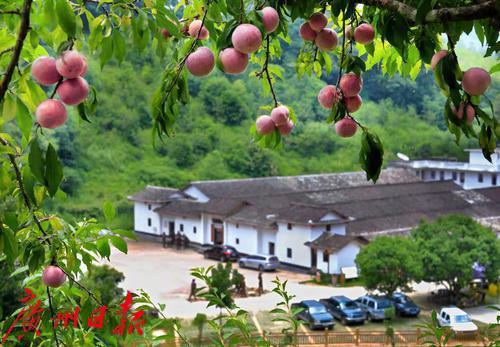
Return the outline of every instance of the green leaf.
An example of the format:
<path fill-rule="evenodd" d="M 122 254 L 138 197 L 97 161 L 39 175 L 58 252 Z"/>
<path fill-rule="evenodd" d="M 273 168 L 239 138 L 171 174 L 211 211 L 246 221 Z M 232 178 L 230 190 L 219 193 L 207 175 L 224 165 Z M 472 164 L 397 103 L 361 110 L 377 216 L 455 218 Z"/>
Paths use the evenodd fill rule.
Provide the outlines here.
<path fill-rule="evenodd" d="M 72 38 L 76 36 L 76 17 L 72 8 L 70 4 L 67 0 L 57 0 L 56 5 L 56 11 L 58 19 L 59 25 L 68 36 Z"/>
<path fill-rule="evenodd" d="M 136 234 L 132 231 L 128 230 L 114 229 L 113 232 L 115 234 L 123 236 L 129 238 L 133 240 L 137 240 L 137 238 Z"/>
<path fill-rule="evenodd" d="M 28 270 L 28 266 L 21 266 L 23 267 L 19 267 L 9 275 L 9 278 L 12 278 L 19 274 L 27 271 Z"/>
<path fill-rule="evenodd" d="M 16 117 L 17 107 L 17 103 L 16 99 L 12 94 L 8 93 L 6 93 L 3 103 L 2 114 L 0 118 L 0 125 L 8 122 Z"/>
<path fill-rule="evenodd" d="M 437 1 L 438 0 L 420 0 L 420 1 L 417 7 L 416 20 L 417 23 L 424 23 L 427 13 L 431 11 L 435 5 Z"/>
<path fill-rule="evenodd" d="M 122 35 L 119 30 L 114 30 L 112 35 L 113 41 L 113 47 L 114 55 L 120 64 L 123 60 L 125 56 L 126 50 L 126 46 L 125 41 Z"/>
<path fill-rule="evenodd" d="M 45 161 L 39 142 L 35 137 L 30 145 L 30 149 L 28 157 L 28 162 L 32 173 L 37 180 L 41 183 L 45 184 L 44 174 L 45 170 Z"/>
<path fill-rule="evenodd" d="M 366 172 L 367 180 L 373 180 L 374 184 L 378 180 L 382 167 L 383 161 L 384 151 L 382 143 L 377 135 L 371 132 L 367 129 L 363 128 L 362 144 L 359 156 L 359 160 L 362 167 L 365 172 Z"/>
<path fill-rule="evenodd" d="M 112 58 L 113 54 L 113 38 L 111 36 L 103 38 L 101 45 L 101 49 L 100 58 L 101 70 L 105 64 Z"/>
<path fill-rule="evenodd" d="M 4 247 L 4 251 L 7 257 L 7 260 L 12 263 L 16 258 L 18 254 L 18 245 L 17 240 L 13 231 L 7 228 L 3 228 L 1 229 L 0 230 L 2 237 L 3 235 Z"/>
<path fill-rule="evenodd" d="M 111 222 L 115 217 L 116 216 L 116 212 L 115 208 L 111 202 L 108 201 L 104 203 L 103 208 L 103 212 L 107 222 Z"/>
<path fill-rule="evenodd" d="M 105 257 L 109 257 L 110 253 L 110 248 L 107 237 L 103 237 L 103 238 L 98 239 L 96 243 L 97 248 L 101 256 Z"/>
<path fill-rule="evenodd" d="M 110 240 L 114 247 L 115 247 L 123 253 L 125 253 L 125 255 L 128 251 L 127 243 L 121 238 L 117 236 L 110 236 Z"/>
<path fill-rule="evenodd" d="M 493 74 L 500 71 L 500 63 L 498 63 L 494 65 L 490 68 L 489 73 L 492 74 Z"/>
<path fill-rule="evenodd" d="M 44 176 L 47 189 L 50 196 L 53 197 L 56 193 L 63 178 L 63 170 L 62 165 L 59 159 L 56 151 L 52 144 L 49 144 L 46 155 L 45 166 L 45 172 Z"/>
<path fill-rule="evenodd" d="M 25 139 L 29 140 L 31 133 L 32 123 L 32 119 L 29 111 L 25 104 L 18 98 L 17 99 L 17 122 L 22 134 Z"/>

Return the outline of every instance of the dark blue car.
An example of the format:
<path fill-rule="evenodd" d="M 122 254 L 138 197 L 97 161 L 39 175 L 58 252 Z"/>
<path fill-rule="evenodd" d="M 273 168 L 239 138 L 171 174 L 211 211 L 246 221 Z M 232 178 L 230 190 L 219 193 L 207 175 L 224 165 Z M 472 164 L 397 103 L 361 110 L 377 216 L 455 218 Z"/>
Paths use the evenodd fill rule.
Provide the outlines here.
<path fill-rule="evenodd" d="M 366 319 L 366 314 L 364 310 L 354 301 L 344 296 L 333 296 L 327 299 L 321 299 L 320 302 L 325 305 L 330 313 L 344 325 L 351 323 L 363 323 Z"/>
<path fill-rule="evenodd" d="M 321 303 L 315 300 L 305 300 L 298 303 L 292 304 L 292 308 L 302 308 L 302 311 L 298 313 L 296 317 L 306 322 L 309 326 L 311 330 L 318 329 L 322 329 L 326 328 L 330 329 L 334 327 L 334 320 L 333 316 L 329 313 L 326 307 Z"/>
<path fill-rule="evenodd" d="M 400 316 L 416 317 L 420 314 L 420 309 L 409 297 L 402 293 L 396 293 L 398 292 L 392 294 L 391 300 L 395 307 L 396 314 Z"/>

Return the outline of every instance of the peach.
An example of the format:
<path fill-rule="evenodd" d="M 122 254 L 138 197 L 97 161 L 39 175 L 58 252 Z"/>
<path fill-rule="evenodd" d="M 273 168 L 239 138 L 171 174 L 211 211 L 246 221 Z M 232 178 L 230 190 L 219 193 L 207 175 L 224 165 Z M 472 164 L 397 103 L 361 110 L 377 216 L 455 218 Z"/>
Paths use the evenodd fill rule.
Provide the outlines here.
<path fill-rule="evenodd" d="M 448 51 L 446 50 L 441 50 L 439 51 L 433 55 L 430 65 L 433 70 L 435 69 L 439 61 L 443 58 L 448 54 Z"/>
<path fill-rule="evenodd" d="M 75 78 L 79 76 L 84 71 L 85 65 L 85 61 L 83 56 L 76 51 L 72 50 L 70 51 L 66 51 L 62 53 L 60 57 L 56 61 L 56 67 L 59 74 L 66 78 Z"/>
<path fill-rule="evenodd" d="M 320 32 L 321 31 L 325 28 L 328 23 L 328 20 L 324 13 L 315 13 L 310 17 L 309 22 L 310 27 L 316 32 Z"/>
<path fill-rule="evenodd" d="M 43 56 L 38 58 L 34 61 L 32 65 L 31 70 L 32 75 L 37 82 L 42 85 L 50 85 L 58 82 L 61 77 L 56 68 L 56 61 L 53 57 Z"/>
<path fill-rule="evenodd" d="M 202 21 L 200 20 L 194 20 L 189 26 L 188 32 L 191 37 L 200 39 L 201 40 L 205 40 L 209 38 L 209 32 L 207 28 L 203 25 L 202 27 Z"/>
<path fill-rule="evenodd" d="M 66 280 L 66 276 L 62 269 L 57 266 L 51 265 L 47 267 L 43 270 L 42 277 L 42 281 L 45 285 L 56 288 L 56 287 L 60 287 L 65 281 Z"/>
<path fill-rule="evenodd" d="M 470 95 L 481 95 L 485 93 L 491 83 L 491 78 L 488 72 L 481 68 L 475 67 L 471 68 L 464 72 L 462 80 L 462 89 Z"/>
<path fill-rule="evenodd" d="M 475 118 L 475 109 L 470 104 L 466 104 L 462 101 L 463 102 L 460 102 L 458 110 L 457 111 L 456 107 L 452 106 L 452 111 L 456 116 L 459 120 L 462 120 L 464 115 L 464 111 L 465 109 L 466 119 L 466 123 L 471 126 Z"/>
<path fill-rule="evenodd" d="M 63 103 L 57 100 L 52 99 L 48 99 L 39 104 L 35 112 L 37 121 L 41 127 L 51 129 L 57 128 L 61 126 L 66 122 L 67 118 L 67 112 L 65 107 Z"/>
<path fill-rule="evenodd" d="M 342 137 L 351 137 L 356 133 L 357 129 L 357 125 L 355 121 L 353 119 L 349 118 L 343 118 L 335 124 L 335 129 L 337 134 Z"/>
<path fill-rule="evenodd" d="M 288 122 L 289 118 L 289 109 L 285 106 L 281 105 L 273 109 L 271 113 L 271 118 L 277 127 L 283 126 L 284 125 Z"/>
<path fill-rule="evenodd" d="M 330 51 L 336 48 L 336 47 L 338 43 L 338 38 L 336 32 L 331 29 L 327 28 L 325 28 L 317 34 L 317 36 L 315 40 L 315 43 L 321 50 L 326 51 Z"/>
<path fill-rule="evenodd" d="M 355 74 L 355 73 L 351 72 L 342 76 L 340 80 L 339 86 L 343 93 L 344 97 L 352 97 L 359 94 L 362 89 L 363 83 L 362 77 Z"/>
<path fill-rule="evenodd" d="M 68 105 L 76 105 L 82 102 L 87 98 L 89 91 L 89 86 L 85 79 L 81 77 L 76 77 L 78 78 L 64 80 L 57 89 L 57 93 L 63 102 Z"/>
<path fill-rule="evenodd" d="M 166 29 L 165 28 L 161 30 L 161 32 L 162 36 L 166 39 L 170 38 L 172 36 L 170 32 Z"/>
<path fill-rule="evenodd" d="M 332 85 L 328 85 L 321 89 L 321 90 L 318 95 L 318 100 L 321 105 L 322 106 L 327 109 L 331 109 L 335 103 L 337 103 L 340 101 L 341 95 L 336 86 Z"/>
<path fill-rule="evenodd" d="M 352 97 L 346 97 L 344 100 L 346 108 L 346 109 L 349 113 L 353 113 L 357 111 L 361 107 L 362 103 L 362 98 L 358 95 L 356 95 Z"/>
<path fill-rule="evenodd" d="M 345 28 L 345 31 L 346 37 L 348 40 L 352 40 L 354 36 L 352 35 L 354 35 L 354 31 L 352 26 L 351 25 L 347 25 Z"/>
<path fill-rule="evenodd" d="M 255 26 L 251 24 L 240 24 L 234 31 L 232 35 L 232 41 L 234 48 L 240 52 L 249 54 L 254 52 L 258 50 L 262 42 L 262 35 L 259 29 Z"/>
<path fill-rule="evenodd" d="M 83 60 L 83 66 L 82 70 L 80 74 L 80 77 L 84 77 L 86 74 L 88 70 L 88 65 L 86 57 L 82 56 Z"/>
<path fill-rule="evenodd" d="M 290 134 L 293 130 L 294 129 L 294 125 L 293 121 L 289 120 L 285 123 L 285 124 L 278 127 L 278 129 L 281 135 L 286 136 Z"/>
<path fill-rule="evenodd" d="M 354 34 L 353 35 L 354 39 L 357 43 L 364 44 L 370 44 L 368 43 L 374 42 L 373 41 L 375 37 L 375 32 L 373 26 L 369 24 L 365 23 L 363 23 L 354 30 Z"/>
<path fill-rule="evenodd" d="M 200 77 L 208 75 L 213 69 L 215 65 L 215 59 L 214 55 L 210 49 L 206 47 L 199 47 L 196 51 L 190 54 L 186 61 L 186 66 L 189 71 L 192 75 Z"/>
<path fill-rule="evenodd" d="M 307 21 L 300 26 L 299 34 L 300 33 L 301 38 L 307 41 L 311 41 L 314 42 L 316 38 L 317 34 L 310 26 L 310 25 Z"/>
<path fill-rule="evenodd" d="M 266 115 L 264 115 L 259 117 L 256 121 L 256 128 L 258 133 L 262 135 L 266 135 L 271 133 L 275 131 L 276 127 L 276 126 L 272 118 Z"/>
<path fill-rule="evenodd" d="M 266 7 L 262 9 L 262 21 L 265 29 L 267 33 L 271 33 L 275 31 L 278 28 L 279 24 L 279 15 L 277 11 L 272 7 Z"/>
<path fill-rule="evenodd" d="M 238 74 L 244 72 L 248 64 L 249 60 L 248 55 L 240 52 L 233 48 L 227 48 L 220 52 L 219 57 L 221 63 L 224 71 L 229 74 Z"/>

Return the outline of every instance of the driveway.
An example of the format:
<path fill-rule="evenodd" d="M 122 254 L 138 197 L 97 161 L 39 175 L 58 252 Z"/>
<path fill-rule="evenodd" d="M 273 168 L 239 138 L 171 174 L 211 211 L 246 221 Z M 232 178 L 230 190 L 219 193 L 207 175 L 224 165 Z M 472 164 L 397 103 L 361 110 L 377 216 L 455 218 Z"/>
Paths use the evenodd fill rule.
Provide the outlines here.
<path fill-rule="evenodd" d="M 217 261 L 205 259 L 198 253 L 191 249 L 177 250 L 170 248 L 165 249 L 158 243 L 141 241 L 137 242 L 128 241 L 129 252 L 125 255 L 113 249 L 109 264 L 125 274 L 125 280 L 121 285 L 123 289 L 133 291 L 141 288 L 150 294 L 153 301 L 166 304 L 166 315 L 170 317 L 191 318 L 195 316 L 197 312 L 204 312 L 209 315 L 216 315 L 218 311 L 212 308 L 206 309 L 206 302 L 188 302 L 191 280 L 190 269 L 197 267 L 206 267 L 217 264 Z M 303 284 L 298 283 L 311 278 L 307 275 L 288 271 L 281 270 L 276 272 L 267 272 L 263 273 L 264 289 L 270 292 L 258 297 L 252 297 L 241 299 L 236 299 L 236 303 L 244 309 L 255 312 L 272 309 L 279 302 L 279 297 L 271 291 L 275 284 L 270 282 L 278 276 L 282 281 L 288 280 L 288 290 L 296 296 L 296 300 L 313 299 L 318 299 L 335 295 L 345 295 L 354 299 L 366 293 L 363 287 L 336 288 Z M 245 276 L 247 287 L 258 287 L 258 271 L 246 269 L 238 269 Z M 198 281 L 198 286 L 203 285 Z"/>
<path fill-rule="evenodd" d="M 473 320 L 479 321 L 486 324 L 490 324 L 497 323 L 497 317 L 500 313 L 500 312 L 493 309 L 487 306 L 479 306 L 481 307 L 477 307 L 464 309 L 470 316 Z M 495 306 L 499 309 L 500 309 L 500 305 L 493 305 Z"/>

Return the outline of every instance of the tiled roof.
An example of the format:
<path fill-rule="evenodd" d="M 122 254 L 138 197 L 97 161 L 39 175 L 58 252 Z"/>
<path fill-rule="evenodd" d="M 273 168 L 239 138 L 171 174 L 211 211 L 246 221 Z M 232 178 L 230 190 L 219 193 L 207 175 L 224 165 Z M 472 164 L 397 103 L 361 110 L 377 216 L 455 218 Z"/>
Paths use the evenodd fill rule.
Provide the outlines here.
<path fill-rule="evenodd" d="M 136 201 L 144 202 L 161 203 L 168 201 L 170 196 L 179 191 L 173 188 L 152 186 L 148 185 L 141 191 L 133 195 L 128 197 L 129 200 Z"/>
<path fill-rule="evenodd" d="M 340 250 L 346 246 L 350 243 L 354 241 L 364 245 L 368 243 L 368 240 L 362 237 L 345 235 L 332 234 L 326 231 L 315 240 L 308 242 L 304 244 L 314 249 L 328 250 L 331 254 L 336 252 Z"/>

